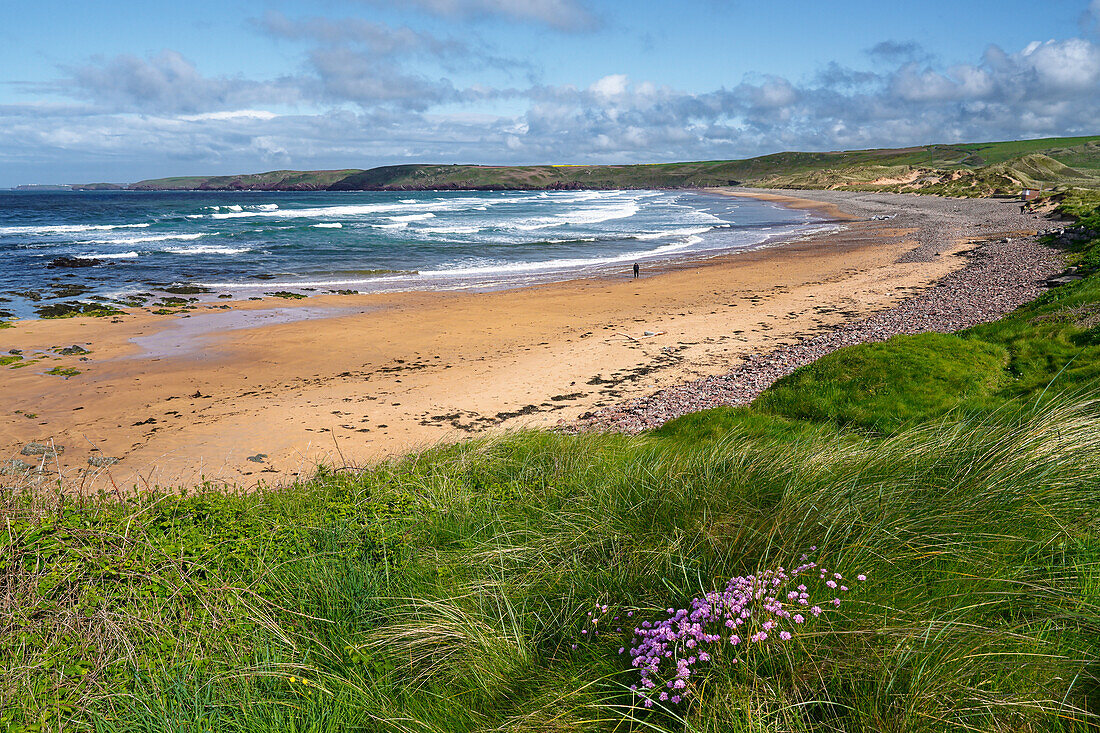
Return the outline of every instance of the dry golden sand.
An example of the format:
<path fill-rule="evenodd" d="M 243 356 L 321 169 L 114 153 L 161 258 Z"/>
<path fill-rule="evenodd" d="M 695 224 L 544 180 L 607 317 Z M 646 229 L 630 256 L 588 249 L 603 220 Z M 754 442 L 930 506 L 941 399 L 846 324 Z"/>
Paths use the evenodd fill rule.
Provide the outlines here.
<path fill-rule="evenodd" d="M 704 375 L 728 371 L 739 354 L 776 345 L 890 305 L 964 263 L 959 256 L 943 256 L 930 263 L 897 263 L 914 243 L 888 222 L 853 222 L 844 232 L 680 267 L 632 280 L 628 271 L 619 279 L 582 280 L 492 293 L 413 292 L 347 296 L 321 295 L 302 301 L 265 300 L 234 303 L 230 311 L 202 305 L 185 318 L 135 312 L 114 319 L 80 318 L 56 321 L 24 321 L 0 332 L 3 350 L 22 349 L 26 356 L 78 343 L 91 351 L 87 358 L 51 356 L 21 369 L 3 369 L 0 393 L 0 455 L 35 461 L 17 453 L 29 441 L 51 441 L 65 450 L 47 466 L 72 491 L 115 486 L 186 486 L 204 480 L 249 486 L 280 483 L 322 461 L 339 464 L 363 463 L 440 441 L 451 441 L 488 430 L 551 426 L 599 406 Z M 96 452 L 123 459 L 110 469 L 92 469 L 86 461 Z M 44 373 L 56 365 L 78 368 L 81 374 L 68 379 Z M 823 207 L 820 203 L 785 199 L 785 205 Z M 263 463 L 247 459 L 264 453 Z M 643 339 L 646 330 L 662 334 Z"/>

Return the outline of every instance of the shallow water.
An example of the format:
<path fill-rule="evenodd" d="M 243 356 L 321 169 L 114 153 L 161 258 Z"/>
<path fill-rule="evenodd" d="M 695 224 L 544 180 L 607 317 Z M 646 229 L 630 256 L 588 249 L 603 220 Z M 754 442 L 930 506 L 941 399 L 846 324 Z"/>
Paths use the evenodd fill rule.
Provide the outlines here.
<path fill-rule="evenodd" d="M 702 257 L 750 248 L 821 226 L 823 220 L 809 212 L 788 210 L 771 203 L 680 191 L 566 191 L 548 192 L 0 192 L 0 272 L 1 310 L 22 317 L 33 316 L 35 307 L 52 302 L 158 294 L 172 285 L 195 285 L 220 293 L 255 295 L 282 290 L 308 293 L 312 290 L 495 289 L 628 269 L 634 261 L 646 266 L 686 257 Z M 49 269 L 46 265 L 61 255 L 98 260 L 94 267 Z"/>
<path fill-rule="evenodd" d="M 134 337 L 129 340 L 141 348 L 141 352 L 125 358 L 138 358 L 143 359 L 188 356 L 213 356 L 209 346 L 224 332 L 295 322 L 314 318 L 329 317 L 366 312 L 364 308 L 313 307 L 312 306 L 252 309 L 234 309 L 222 311 L 194 313 L 174 319 L 164 328 L 152 334 Z"/>

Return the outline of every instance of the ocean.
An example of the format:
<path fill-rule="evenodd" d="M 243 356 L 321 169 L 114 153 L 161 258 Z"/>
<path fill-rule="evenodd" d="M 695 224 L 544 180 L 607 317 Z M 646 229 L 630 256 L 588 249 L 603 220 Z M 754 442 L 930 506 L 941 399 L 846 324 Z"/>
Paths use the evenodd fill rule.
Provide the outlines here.
<path fill-rule="evenodd" d="M 834 227 L 820 216 L 759 201 L 683 191 L 627 191 L 493 192 L 0 192 L 0 317 L 34 317 L 45 306 L 78 301 L 134 304 L 182 290 L 199 300 L 222 296 L 253 297 L 275 292 L 299 293 L 431 289 L 491 290 L 594 275 L 628 273 L 635 261 L 645 270 L 685 258 L 708 258 Z M 95 261 L 91 267 L 57 267 L 61 257 Z"/>

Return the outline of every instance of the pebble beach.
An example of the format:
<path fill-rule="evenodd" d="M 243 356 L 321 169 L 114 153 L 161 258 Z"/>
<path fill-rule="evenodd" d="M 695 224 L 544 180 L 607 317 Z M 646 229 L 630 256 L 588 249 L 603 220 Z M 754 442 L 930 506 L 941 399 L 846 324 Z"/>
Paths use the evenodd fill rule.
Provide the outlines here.
<path fill-rule="evenodd" d="M 710 408 L 748 404 L 777 380 L 831 352 L 854 344 L 880 342 L 897 335 L 930 332 L 952 332 L 997 319 L 1042 294 L 1049 279 L 1064 271 L 1063 254 L 1041 243 L 1038 235 L 985 238 L 990 231 L 1013 232 L 1043 227 L 1038 214 L 1021 212 L 1019 206 L 1009 202 L 991 209 L 986 201 L 827 191 L 769 191 L 776 195 L 791 195 L 836 206 L 861 220 L 888 217 L 898 226 L 914 228 L 917 247 L 899 258 L 898 262 L 927 262 L 941 256 L 958 240 L 973 240 L 977 245 L 965 254 L 966 264 L 920 292 L 883 311 L 838 325 L 826 332 L 771 350 L 740 354 L 740 363 L 727 373 L 709 376 L 581 415 L 573 429 L 635 433 L 654 428 L 683 415 Z"/>

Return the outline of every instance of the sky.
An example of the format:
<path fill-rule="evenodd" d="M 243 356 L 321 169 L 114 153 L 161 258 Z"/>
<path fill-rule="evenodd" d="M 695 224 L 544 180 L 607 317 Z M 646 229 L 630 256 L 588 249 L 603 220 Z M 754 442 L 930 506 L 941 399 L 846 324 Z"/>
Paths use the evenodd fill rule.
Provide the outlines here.
<path fill-rule="evenodd" d="M 256 172 L 277 169 L 361 168 L 411 162 L 510 164 L 651 162 L 739 158 L 787 150 L 833 150 L 1100 133 L 1100 0 L 861 0 L 830 2 L 819 0 L 278 0 L 106 0 L 0 0 L 0 188 L 25 183 L 131 182 L 152 177 Z"/>

